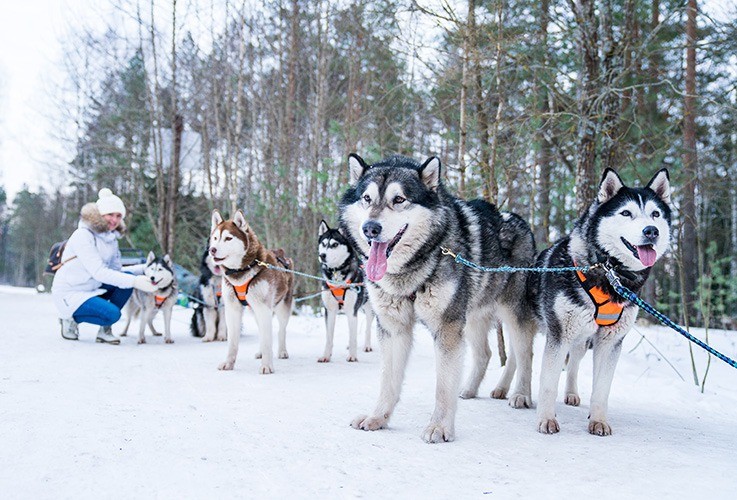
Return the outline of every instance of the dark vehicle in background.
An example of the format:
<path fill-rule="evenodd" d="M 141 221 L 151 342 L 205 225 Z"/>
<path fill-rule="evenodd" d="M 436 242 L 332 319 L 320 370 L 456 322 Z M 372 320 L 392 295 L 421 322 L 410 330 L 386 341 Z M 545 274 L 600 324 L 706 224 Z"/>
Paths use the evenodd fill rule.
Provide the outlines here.
<path fill-rule="evenodd" d="M 182 266 L 175 263 L 174 269 L 180 292 L 190 296 L 194 293 L 199 281 L 199 277 Z M 120 248 L 121 258 L 121 262 L 123 266 L 142 264 L 146 262 L 146 254 L 143 250 L 132 248 Z"/>

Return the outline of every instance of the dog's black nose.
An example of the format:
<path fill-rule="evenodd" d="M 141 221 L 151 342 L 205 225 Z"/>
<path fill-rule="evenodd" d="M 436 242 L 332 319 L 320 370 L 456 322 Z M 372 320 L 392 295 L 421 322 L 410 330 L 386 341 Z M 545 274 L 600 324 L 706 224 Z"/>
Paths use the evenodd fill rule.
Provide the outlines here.
<path fill-rule="evenodd" d="M 210 254 L 214 256 L 215 255 L 217 251 L 215 247 L 211 247 L 209 250 Z"/>
<path fill-rule="evenodd" d="M 656 239 L 659 235 L 659 231 L 657 227 L 653 226 L 648 226 L 643 229 L 643 233 L 646 238 L 650 240 L 652 240 Z"/>
<path fill-rule="evenodd" d="M 324 262 L 326 258 L 326 254 L 325 253 L 321 253 L 320 252 L 319 257 L 322 262 Z"/>
<path fill-rule="evenodd" d="M 375 221 L 369 220 L 363 224 L 362 229 L 365 236 L 369 239 L 373 239 L 377 237 L 381 233 L 382 229 L 381 224 Z"/>

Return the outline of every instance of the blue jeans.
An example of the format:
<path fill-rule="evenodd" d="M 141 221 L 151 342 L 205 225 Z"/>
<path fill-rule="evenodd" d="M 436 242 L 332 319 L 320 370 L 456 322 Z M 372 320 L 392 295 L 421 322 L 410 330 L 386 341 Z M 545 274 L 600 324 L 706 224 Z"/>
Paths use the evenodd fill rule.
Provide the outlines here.
<path fill-rule="evenodd" d="M 123 289 L 115 287 L 111 285 L 103 284 L 101 287 L 107 291 L 99 296 L 93 297 L 84 302 L 73 314 L 73 319 L 78 323 L 89 323 L 102 326 L 109 326 L 118 321 L 121 316 L 121 310 L 131 296 L 133 289 Z"/>

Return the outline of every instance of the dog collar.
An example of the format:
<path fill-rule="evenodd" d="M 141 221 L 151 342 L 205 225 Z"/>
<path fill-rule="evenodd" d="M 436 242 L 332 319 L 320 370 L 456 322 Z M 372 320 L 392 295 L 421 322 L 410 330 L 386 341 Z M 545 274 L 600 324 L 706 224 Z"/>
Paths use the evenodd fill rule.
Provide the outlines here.
<path fill-rule="evenodd" d="M 576 273 L 578 280 L 595 306 L 594 320 L 598 326 L 610 326 L 616 324 L 621 317 L 624 308 L 624 304 L 617 303 L 612 296 L 600 287 L 592 285 L 583 272 L 577 269 Z M 574 266 L 578 266 L 574 260 Z"/>
<path fill-rule="evenodd" d="M 231 269 L 221 266 L 224 270 L 225 268 L 224 274 L 229 276 L 235 274 L 244 273 L 254 268 L 258 263 L 258 259 L 254 259 L 250 264 L 243 268 L 237 269 Z"/>

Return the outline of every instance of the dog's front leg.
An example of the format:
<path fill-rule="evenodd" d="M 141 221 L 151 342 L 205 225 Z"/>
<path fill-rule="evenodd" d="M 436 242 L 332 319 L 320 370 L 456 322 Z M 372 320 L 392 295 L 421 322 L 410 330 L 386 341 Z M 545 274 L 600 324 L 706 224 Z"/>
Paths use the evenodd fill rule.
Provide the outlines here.
<path fill-rule="evenodd" d="M 259 332 L 260 340 L 260 351 L 256 357 L 261 359 L 260 374 L 271 374 L 274 372 L 273 365 L 273 348 L 272 321 L 273 313 L 271 307 L 260 302 L 255 301 L 249 304 L 253 311 Z"/>
<path fill-rule="evenodd" d="M 370 303 L 366 302 L 363 307 L 363 310 L 365 314 L 365 331 L 364 352 L 372 352 L 373 350 L 371 343 L 371 339 L 372 325 L 374 315 Z"/>
<path fill-rule="evenodd" d="M 366 430 L 377 430 L 386 426 L 399 399 L 408 357 L 411 350 L 413 338 L 412 329 L 412 322 L 408 322 L 402 329 L 398 328 L 390 333 L 382 326 L 382 320 L 386 320 L 391 323 L 388 318 L 384 317 L 378 320 L 379 341 L 381 349 L 381 381 L 380 394 L 373 414 L 369 416 L 363 415 L 357 417 L 351 422 L 352 428 Z M 405 318 L 413 318 L 412 310 L 408 310 Z"/>
<path fill-rule="evenodd" d="M 453 441 L 455 437 L 454 424 L 463 364 L 464 345 L 462 339 L 462 326 L 458 325 L 456 329 L 447 327 L 435 336 L 436 368 L 436 402 L 435 409 L 428 425 L 422 435 L 423 440 L 428 443 L 436 443 Z"/>
<path fill-rule="evenodd" d="M 214 340 L 216 335 L 217 325 L 217 320 L 218 310 L 215 308 L 207 307 L 203 307 L 203 315 L 205 322 L 205 334 L 202 341 L 205 342 L 210 342 Z"/>
<path fill-rule="evenodd" d="M 156 308 L 148 311 L 141 307 L 140 315 L 139 332 L 138 344 L 142 344 L 146 343 L 145 336 L 145 329 L 147 324 L 151 323 L 156 312 Z"/>
<path fill-rule="evenodd" d="M 580 402 L 580 398 L 577 381 L 580 364 L 587 350 L 587 342 L 583 338 L 582 341 L 572 345 L 569 354 L 566 369 L 566 381 L 564 401 L 566 405 L 575 406 L 579 406 Z"/>
<path fill-rule="evenodd" d="M 337 309 L 328 301 L 333 300 L 332 297 L 324 298 L 323 299 L 325 306 L 325 308 L 326 341 L 323 356 L 316 360 L 320 363 L 325 363 L 331 360 L 334 342 L 334 333 L 337 314 Z"/>
<path fill-rule="evenodd" d="M 220 304 L 215 310 L 215 319 L 217 326 L 217 330 L 216 339 L 219 341 L 226 341 L 227 337 L 226 323 L 224 311 L 224 306 Z"/>
<path fill-rule="evenodd" d="M 560 427 L 556 419 L 555 408 L 555 403 L 557 395 L 557 390 L 560 374 L 565 360 L 565 356 L 569 349 L 569 344 L 562 342 L 560 334 L 552 334 L 548 331 L 542 362 L 538 407 L 537 409 L 538 425 L 538 432 L 546 434 L 553 434 L 559 432 Z"/>
<path fill-rule="evenodd" d="M 597 335 L 594 339 L 593 352 L 593 382 L 588 430 L 592 434 L 600 436 L 607 436 L 612 434 L 612 429 L 607 422 L 608 400 L 614 373 L 621 351 L 624 335 L 618 336 L 614 335 L 602 336 Z"/>
<path fill-rule="evenodd" d="M 166 344 L 170 344 L 175 343 L 171 337 L 171 322 L 173 306 L 166 306 L 163 308 L 164 324 L 164 339 Z"/>
<path fill-rule="evenodd" d="M 225 318 L 227 327 L 228 345 L 228 351 L 226 360 L 218 365 L 218 370 L 233 370 L 238 352 L 242 319 L 243 311 L 244 308 L 234 295 L 234 292 L 230 291 L 226 299 L 226 292 L 222 293 L 225 301 Z"/>

